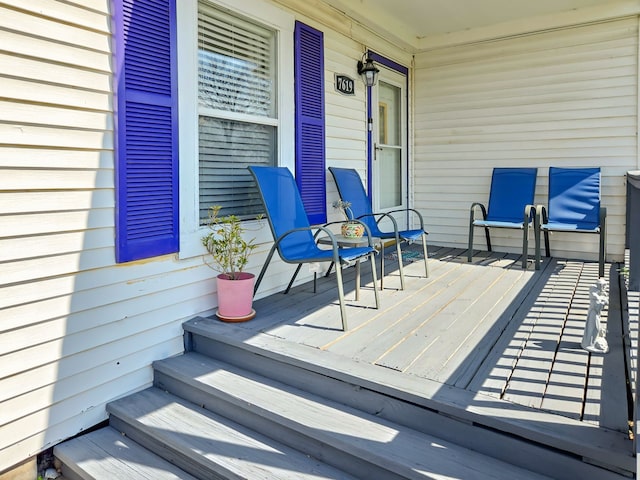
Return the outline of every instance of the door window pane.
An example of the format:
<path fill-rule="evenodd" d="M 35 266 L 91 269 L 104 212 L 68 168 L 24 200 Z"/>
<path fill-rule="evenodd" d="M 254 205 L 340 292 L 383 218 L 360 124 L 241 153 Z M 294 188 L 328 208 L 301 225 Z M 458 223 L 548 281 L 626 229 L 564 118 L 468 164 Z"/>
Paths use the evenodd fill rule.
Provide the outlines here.
<path fill-rule="evenodd" d="M 379 188 L 380 196 L 379 200 L 380 204 L 380 208 L 385 209 L 395 207 L 402 204 L 401 165 L 401 150 L 397 148 L 384 148 L 378 153 L 380 187 Z"/>
<path fill-rule="evenodd" d="M 401 121 L 400 123 L 401 89 L 380 80 L 379 85 L 379 142 L 382 144 L 399 146 L 401 141 L 400 131 Z"/>

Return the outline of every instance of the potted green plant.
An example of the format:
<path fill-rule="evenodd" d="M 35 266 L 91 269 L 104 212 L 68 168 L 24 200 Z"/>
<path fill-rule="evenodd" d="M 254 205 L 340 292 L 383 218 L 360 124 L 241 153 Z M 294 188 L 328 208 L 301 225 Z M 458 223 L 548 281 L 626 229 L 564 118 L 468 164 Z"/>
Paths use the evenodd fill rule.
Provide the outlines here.
<path fill-rule="evenodd" d="M 221 320 L 233 322 L 249 320 L 255 316 L 255 312 L 252 307 L 254 278 L 253 274 L 243 271 L 248 262 L 251 252 L 256 248 L 255 239 L 245 240 L 241 219 L 235 215 L 220 216 L 221 206 L 216 205 L 209 208 L 207 222 L 208 233 L 201 238 L 202 243 L 208 253 L 205 262 L 208 266 L 217 271 L 218 307 L 216 314 Z"/>
<path fill-rule="evenodd" d="M 332 204 L 335 209 L 340 209 L 345 217 L 346 221 L 341 224 L 341 234 L 348 238 L 360 238 L 364 233 L 364 225 L 356 220 L 355 221 L 353 213 L 351 210 L 351 202 L 341 200 L 337 200 Z"/>

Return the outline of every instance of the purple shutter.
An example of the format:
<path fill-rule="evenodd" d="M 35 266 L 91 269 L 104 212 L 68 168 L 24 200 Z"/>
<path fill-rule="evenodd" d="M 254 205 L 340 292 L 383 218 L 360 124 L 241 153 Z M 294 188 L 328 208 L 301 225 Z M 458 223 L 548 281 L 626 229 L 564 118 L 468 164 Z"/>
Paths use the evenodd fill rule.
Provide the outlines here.
<path fill-rule="evenodd" d="M 176 27 L 175 0 L 114 0 L 115 59 L 116 131 L 116 262 L 124 262 L 177 252 L 179 248 L 178 211 L 177 102 L 176 59 Z"/>
<path fill-rule="evenodd" d="M 327 218 L 326 209 L 325 131 L 324 114 L 324 72 L 323 33 L 297 21 L 295 31 L 295 103 L 296 137 L 295 153 L 296 163 L 296 179 L 310 223 L 315 224 L 325 223 Z"/>

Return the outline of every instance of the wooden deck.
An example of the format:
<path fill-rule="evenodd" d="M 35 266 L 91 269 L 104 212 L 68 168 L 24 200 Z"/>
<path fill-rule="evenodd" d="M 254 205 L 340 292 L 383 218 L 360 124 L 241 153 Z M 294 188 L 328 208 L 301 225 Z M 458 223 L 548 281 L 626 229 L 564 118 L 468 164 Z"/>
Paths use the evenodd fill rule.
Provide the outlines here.
<path fill-rule="evenodd" d="M 330 352 L 343 357 L 498 398 L 505 401 L 557 414 L 560 422 L 565 418 L 585 422 L 627 435 L 633 415 L 627 380 L 630 376 L 624 340 L 637 341 L 623 332 L 637 336 L 637 326 L 623 327 L 620 299 L 618 264 L 607 264 L 611 300 L 606 313 L 610 353 L 603 355 L 590 354 L 579 347 L 589 304 L 589 289 L 597 279 L 598 263 L 546 258 L 540 271 L 534 271 L 532 262 L 527 270 L 522 270 L 519 255 L 478 252 L 472 263 L 467 263 L 464 250 L 430 246 L 430 278 L 424 279 L 424 266 L 419 251 L 413 248 L 405 261 L 406 289 L 400 292 L 396 260 L 387 252 L 385 288 L 381 293 L 381 310 L 375 310 L 370 272 L 363 266 L 361 299 L 354 301 L 354 268 L 347 269 L 345 279 L 349 331 L 342 332 L 334 277 L 320 278 L 315 295 L 311 284 L 298 285 L 287 295 L 279 293 L 255 301 L 257 316 L 252 321 L 240 324 L 233 331 L 247 338 L 260 333 Z"/>
<path fill-rule="evenodd" d="M 190 478 L 175 471 L 175 466 L 198 478 L 504 478 L 534 478 L 618 480 L 637 477 L 635 447 L 630 434 L 635 365 L 638 330 L 637 293 L 627 293 L 618 265 L 609 265 L 610 301 L 606 314 L 610 352 L 605 355 L 590 354 L 579 348 L 589 304 L 588 291 L 597 278 L 597 263 L 547 258 L 541 271 L 522 270 L 519 256 L 480 253 L 468 264 L 463 250 L 431 247 L 430 278 L 424 278 L 424 264 L 417 250 L 406 255 L 406 291 L 398 290 L 397 262 L 389 255 L 381 309 L 375 309 L 369 266 L 361 270 L 364 283 L 359 301 L 355 301 L 355 268 L 346 269 L 349 331 L 342 331 L 334 275 L 321 278 L 315 294 L 311 283 L 297 286 L 287 295 L 279 293 L 254 302 L 258 315 L 247 323 L 225 324 L 214 318 L 196 317 L 184 323 L 186 354 L 154 362 L 154 386 L 108 404 L 109 426 L 56 447 L 55 453 L 72 479 L 101 478 L 106 472 L 115 478 L 148 478 L 151 471 L 165 472 L 164 478 Z"/>

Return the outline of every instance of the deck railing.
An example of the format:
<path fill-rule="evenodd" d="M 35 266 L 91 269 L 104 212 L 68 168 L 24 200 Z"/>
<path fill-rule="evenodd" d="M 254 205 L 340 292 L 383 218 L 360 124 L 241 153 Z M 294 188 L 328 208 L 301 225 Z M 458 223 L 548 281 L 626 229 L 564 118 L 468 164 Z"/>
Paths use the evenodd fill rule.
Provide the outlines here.
<path fill-rule="evenodd" d="M 640 291 L 640 170 L 627 172 L 627 197 L 626 220 L 626 232 L 625 245 L 629 252 L 629 276 L 628 289 L 632 291 Z"/>

